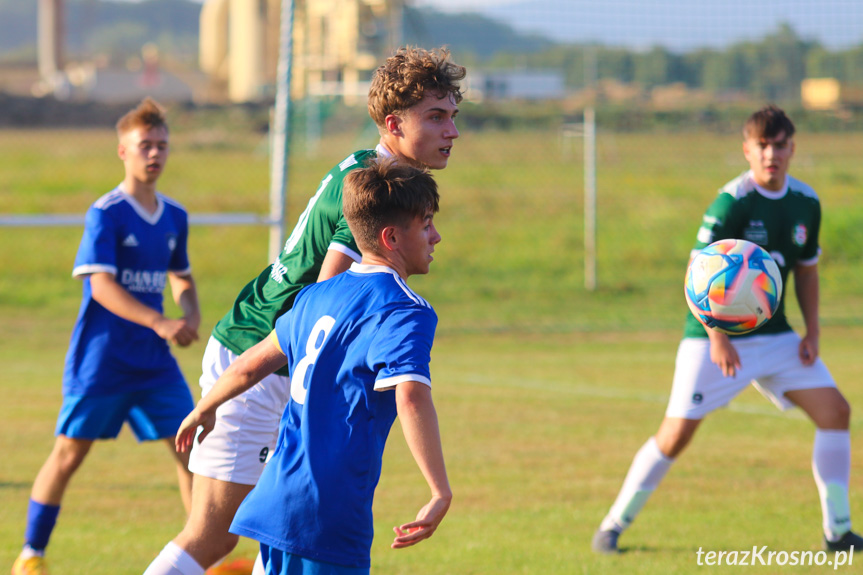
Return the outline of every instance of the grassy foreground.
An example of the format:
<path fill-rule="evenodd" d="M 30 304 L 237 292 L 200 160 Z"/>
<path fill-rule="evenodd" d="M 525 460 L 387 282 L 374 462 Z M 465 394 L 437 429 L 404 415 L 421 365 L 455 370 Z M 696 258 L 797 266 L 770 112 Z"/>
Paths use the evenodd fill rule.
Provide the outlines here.
<path fill-rule="evenodd" d="M 614 497 L 633 454 L 659 423 L 664 409 L 683 315 L 682 271 L 702 212 L 718 187 L 744 169 L 737 137 L 706 134 L 599 135 L 599 290 L 584 291 L 580 146 L 567 154 L 554 133 L 466 134 L 457 142 L 450 168 L 438 175 L 444 200 L 437 224 L 443 236 L 430 275 L 410 281 L 434 305 L 441 319 L 432 364 L 436 400 L 455 499 L 450 513 L 433 539 L 407 551 L 389 550 L 391 527 L 412 518 L 428 495 L 396 425 L 389 444 L 376 504 L 377 535 L 372 558 L 375 572 L 399 574 L 570 573 L 691 573 L 697 571 L 696 550 L 743 550 L 762 545 L 789 552 L 819 549 L 820 513 L 810 469 L 812 428 L 799 414 L 781 414 L 751 390 L 709 420 L 621 544 L 630 551 L 613 559 L 590 554 L 589 538 Z M 0 389 L 0 570 L 11 564 L 21 541 L 29 486 L 52 445 L 64 353 L 80 297 L 80 286 L 69 277 L 81 229 L 0 229 L 0 361 L 4 367 Z M 136 444 L 126 431 L 117 441 L 98 443 L 71 485 L 49 552 L 53 574 L 138 574 L 183 524 L 183 514 L 165 447 Z M 793 173 L 816 187 L 824 202 L 822 354 L 854 407 L 863 406 L 863 391 L 857 383 L 863 315 L 860 229 L 863 135 L 800 135 Z M 123 177 L 111 132 L 7 132 L 0 141 L 0 213 L 79 213 Z M 266 162 L 258 136 L 178 133 L 162 188 L 195 212 L 266 211 Z M 260 228 L 196 227 L 191 238 L 192 259 L 203 302 L 206 334 L 245 282 L 266 266 L 266 232 Z M 325 171 L 350 150 L 375 143 L 344 137 L 324 141 L 317 156 L 296 155 L 292 165 L 291 225 Z M 176 353 L 195 392 L 203 344 Z M 863 468 L 858 457 L 852 468 L 852 512 L 862 526 L 863 503 L 857 491 Z M 773 567 L 762 572 L 821 573 L 832 566 L 808 568 Z M 852 440 L 859 444 L 860 416 L 855 414 Z M 740 567 L 711 567 L 711 573 L 741 572 Z M 238 554 L 254 555 L 254 545 L 244 541 Z"/>

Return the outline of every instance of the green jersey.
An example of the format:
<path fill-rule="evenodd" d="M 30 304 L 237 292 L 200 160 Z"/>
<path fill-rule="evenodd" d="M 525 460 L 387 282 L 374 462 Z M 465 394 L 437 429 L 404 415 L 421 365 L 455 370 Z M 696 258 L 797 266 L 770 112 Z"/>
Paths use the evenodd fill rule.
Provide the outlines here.
<path fill-rule="evenodd" d="M 784 288 L 777 312 L 765 325 L 750 333 L 738 337 L 786 332 L 791 330 L 785 311 L 786 294 L 789 288 L 787 282 L 789 273 L 797 264 L 810 265 L 817 263 L 820 251 L 818 240 L 821 216 L 821 209 L 818 197 L 810 186 L 790 176 L 786 180 L 786 185 L 782 190 L 774 192 L 758 187 L 753 180 L 751 171 L 747 171 L 721 188 L 717 197 L 705 213 L 697 238 L 693 254 L 715 241 L 731 238 L 748 240 L 764 248 L 775 260 L 781 273 Z M 707 337 L 705 329 L 692 314 L 688 314 L 684 332 L 684 337 Z"/>
<path fill-rule="evenodd" d="M 360 262 L 361 256 L 342 212 L 342 198 L 344 179 L 348 172 L 363 166 L 378 155 L 377 150 L 363 150 L 351 154 L 326 175 L 295 226 L 277 260 L 242 289 L 229 312 L 217 323 L 212 332 L 213 337 L 228 349 L 239 355 L 262 340 L 273 330 L 276 319 L 290 309 L 297 294 L 302 288 L 316 282 L 327 251 L 333 248 Z"/>

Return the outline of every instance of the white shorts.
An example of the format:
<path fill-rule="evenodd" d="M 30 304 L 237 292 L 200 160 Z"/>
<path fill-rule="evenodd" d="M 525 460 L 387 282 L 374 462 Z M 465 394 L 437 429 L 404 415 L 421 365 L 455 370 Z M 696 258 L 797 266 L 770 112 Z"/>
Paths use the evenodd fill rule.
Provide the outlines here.
<path fill-rule="evenodd" d="M 812 366 L 804 366 L 799 357 L 800 338 L 794 331 L 774 335 L 756 336 L 732 341 L 740 359 L 741 367 L 734 377 L 725 377 L 718 366 L 710 360 L 710 344 L 708 338 L 684 338 L 679 345 L 671 395 L 666 412 L 667 417 L 691 419 L 701 419 L 714 410 L 725 406 L 751 383 L 782 411 L 794 406 L 783 394 L 794 390 L 836 387 L 835 382 L 826 366 L 819 357 Z"/>
<path fill-rule="evenodd" d="M 275 447 L 280 420 L 289 397 L 290 382 L 288 377 L 273 374 L 267 377 L 254 387 L 217 408 L 215 428 L 201 442 L 195 441 L 191 451 L 189 469 L 195 474 L 219 480 L 246 485 L 255 485 Z M 211 337 L 207 345 L 202 363 L 203 372 L 200 381 L 203 396 L 207 394 L 224 371 L 238 356 Z"/>

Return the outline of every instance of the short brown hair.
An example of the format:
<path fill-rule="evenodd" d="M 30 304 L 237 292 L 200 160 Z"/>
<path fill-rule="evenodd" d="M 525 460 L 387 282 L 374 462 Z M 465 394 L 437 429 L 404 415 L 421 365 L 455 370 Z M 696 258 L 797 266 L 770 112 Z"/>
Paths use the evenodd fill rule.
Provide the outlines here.
<path fill-rule="evenodd" d="M 163 128 L 167 131 L 168 129 L 165 111 L 153 98 L 146 97 L 137 107 L 131 110 L 118 120 L 116 128 L 119 137 L 127 132 L 136 128 L 145 127 L 149 129 L 156 128 Z"/>
<path fill-rule="evenodd" d="M 784 132 L 787 139 L 792 137 L 795 132 L 795 126 L 782 109 L 774 105 L 768 105 L 753 113 L 746 121 L 743 128 L 743 135 L 745 139 L 752 138 L 760 139 L 763 138 L 772 138 Z"/>
<path fill-rule="evenodd" d="M 444 48 L 429 50 L 409 46 L 400 48 L 377 69 L 373 76 L 368 97 L 368 108 L 370 116 L 378 126 L 384 126 L 386 116 L 406 110 L 417 104 L 429 91 L 441 99 L 451 95 L 458 104 L 463 97 L 459 83 L 466 75 L 466 68 L 450 61 L 450 52 Z"/>
<path fill-rule="evenodd" d="M 439 208 L 439 196 L 435 180 L 427 170 L 404 163 L 398 163 L 393 159 L 373 160 L 367 167 L 351 171 L 344 180 L 343 201 L 343 213 L 361 251 L 371 250 L 375 251 L 378 246 L 377 234 L 387 226 L 407 227 L 415 217 L 426 217 L 429 211 L 436 213 Z"/>

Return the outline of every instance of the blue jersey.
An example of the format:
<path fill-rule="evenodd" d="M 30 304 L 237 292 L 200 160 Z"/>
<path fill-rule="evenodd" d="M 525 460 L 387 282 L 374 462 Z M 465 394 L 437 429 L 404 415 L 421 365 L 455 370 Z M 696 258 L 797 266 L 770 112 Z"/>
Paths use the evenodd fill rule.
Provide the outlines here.
<path fill-rule="evenodd" d="M 230 531 L 284 551 L 315 560 L 351 567 L 369 567 L 373 533 L 372 504 L 374 491 L 380 477 L 382 456 L 387 436 L 397 414 L 394 387 L 401 382 L 414 381 L 430 385 L 429 363 L 437 316 L 429 304 L 414 293 L 391 268 L 354 264 L 349 270 L 329 280 L 305 288 L 296 299 L 292 310 L 277 320 L 274 334 L 286 356 L 291 377 L 291 398 L 282 417 L 276 450 L 257 484 L 238 510 Z"/>
<path fill-rule="evenodd" d="M 118 187 L 95 202 L 87 212 L 85 228 L 73 270 L 73 277 L 83 277 L 83 296 L 66 359 L 63 386 L 63 393 L 101 395 L 124 391 L 140 390 L 184 380 L 166 342 L 151 329 L 120 318 L 107 310 L 93 299 L 89 274 L 106 272 L 114 274 L 117 282 L 138 300 L 161 313 L 168 270 L 182 275 L 191 272 L 187 252 L 188 218 L 181 205 L 157 193 L 158 206 L 155 213 L 150 214 Z"/>

